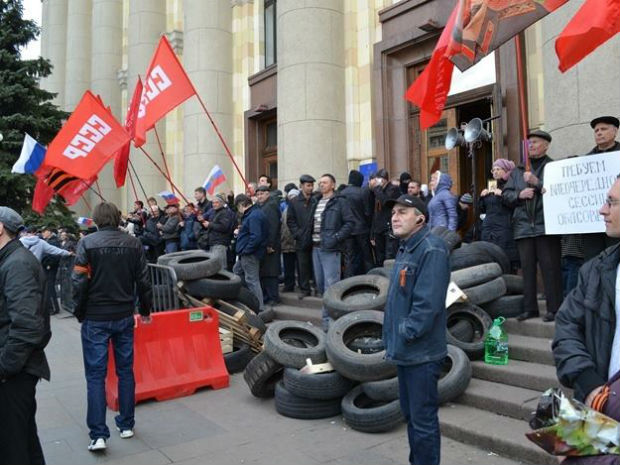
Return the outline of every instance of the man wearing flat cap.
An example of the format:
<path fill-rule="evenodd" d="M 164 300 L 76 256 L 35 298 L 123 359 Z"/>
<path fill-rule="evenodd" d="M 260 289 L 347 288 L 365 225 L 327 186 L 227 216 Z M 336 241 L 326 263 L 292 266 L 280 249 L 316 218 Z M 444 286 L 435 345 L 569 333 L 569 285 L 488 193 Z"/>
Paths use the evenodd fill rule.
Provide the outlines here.
<path fill-rule="evenodd" d="M 620 142 L 616 141 L 620 125 L 620 121 L 618 118 L 611 116 L 602 116 L 594 119 L 589 123 L 594 132 L 596 146 L 587 154 L 596 154 L 616 151 L 620 151 Z"/>
<path fill-rule="evenodd" d="M 438 418 L 438 394 L 437 385 L 442 363 L 448 353 L 445 334 L 446 317 L 445 300 L 450 277 L 449 251 L 444 241 L 433 234 L 426 222 L 427 206 L 420 198 L 402 194 L 398 199 L 386 201 L 384 205 L 391 213 L 391 224 L 393 233 L 400 241 L 392 273 L 384 315 L 383 334 L 387 360 L 397 366 L 401 410 L 406 421 L 410 450 L 409 463 L 435 465 L 440 463 L 440 434 Z"/>
<path fill-rule="evenodd" d="M 548 313 L 542 319 L 547 322 L 553 321 L 563 298 L 561 275 L 561 236 L 546 235 L 543 208 L 543 186 L 545 165 L 553 160 L 546 154 L 552 139 L 550 134 L 541 130 L 535 130 L 528 133 L 530 170 L 526 170 L 524 166 L 519 166 L 512 171 L 502 192 L 502 197 L 505 205 L 513 210 L 512 220 L 514 237 L 518 249 L 524 277 L 524 295 L 523 312 L 517 319 L 522 320 L 539 316 L 537 296 L 537 264 L 541 267 Z"/>
<path fill-rule="evenodd" d="M 45 308 L 46 289 L 44 272 L 38 260 L 22 244 L 16 237 L 24 225 L 20 215 L 10 208 L 0 205 L 0 420 L 0 462 L 12 464 L 41 464 L 45 462 L 35 423 L 36 405 L 35 397 L 36 385 L 41 378 L 50 380 L 50 370 L 43 350 L 51 337 L 49 315 Z"/>

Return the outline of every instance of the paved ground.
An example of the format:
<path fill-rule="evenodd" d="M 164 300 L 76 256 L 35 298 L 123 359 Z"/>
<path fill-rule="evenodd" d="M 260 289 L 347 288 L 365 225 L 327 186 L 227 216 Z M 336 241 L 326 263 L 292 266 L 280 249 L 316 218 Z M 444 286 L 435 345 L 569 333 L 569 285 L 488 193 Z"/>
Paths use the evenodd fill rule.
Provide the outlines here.
<path fill-rule="evenodd" d="M 305 465 L 324 464 L 407 464 L 408 448 L 405 427 L 383 434 L 366 434 L 349 429 L 339 417 L 323 420 L 302 421 L 283 417 L 276 413 L 272 400 L 262 400 L 252 397 L 240 373 L 231 377 L 230 387 L 219 390 L 204 389 L 192 396 L 163 402 L 149 402 L 138 404 L 136 411 L 136 437 L 124 441 L 114 434 L 108 443 L 108 450 L 100 455 L 87 451 L 88 437 L 85 421 L 86 391 L 82 365 L 79 326 L 76 320 L 64 313 L 52 318 L 53 336 L 47 351 L 52 371 L 52 381 L 40 383 L 37 395 L 39 432 L 48 464 L 87 464 L 94 463 L 152 465 L 173 463 L 188 464 L 216 463 L 220 465 L 233 464 Z M 442 465 L 478 464 L 483 465 L 513 465 L 517 463 L 483 450 L 442 438 Z M 113 414 L 108 412 L 108 426 L 113 427 Z"/>

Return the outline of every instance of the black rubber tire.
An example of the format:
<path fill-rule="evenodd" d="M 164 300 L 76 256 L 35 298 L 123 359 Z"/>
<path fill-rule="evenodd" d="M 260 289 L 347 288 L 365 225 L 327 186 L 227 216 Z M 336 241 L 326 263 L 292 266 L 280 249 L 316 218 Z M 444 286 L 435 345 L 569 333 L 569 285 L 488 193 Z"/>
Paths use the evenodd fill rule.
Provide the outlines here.
<path fill-rule="evenodd" d="M 157 264 L 160 265 L 168 266 L 169 262 L 174 259 L 181 257 L 196 256 L 206 256 L 209 254 L 203 250 L 188 250 L 186 251 L 182 251 L 176 252 L 160 255 L 157 259 Z"/>
<path fill-rule="evenodd" d="M 238 295 L 234 299 L 250 308 L 253 312 L 258 313 L 260 310 L 260 303 L 258 298 L 246 287 L 242 286 L 239 291 Z"/>
<path fill-rule="evenodd" d="M 263 351 L 257 355 L 249 362 L 244 371 L 243 377 L 249 388 L 251 393 L 256 397 L 263 398 L 269 398 L 274 396 L 275 386 L 278 381 L 282 378 L 284 367 L 280 364 L 271 358 L 268 354 Z"/>
<path fill-rule="evenodd" d="M 467 388 L 472 376 L 472 369 L 470 361 L 466 353 L 461 349 L 452 345 L 448 345 L 448 354 L 442 365 L 442 373 L 438 382 L 438 402 L 440 405 L 453 400 L 460 396 Z"/>
<path fill-rule="evenodd" d="M 285 368 L 283 378 L 284 385 L 290 393 L 303 398 L 323 400 L 342 398 L 354 386 L 354 382 L 344 377 L 335 371 L 311 374 L 303 373 L 296 369 L 290 368 Z"/>
<path fill-rule="evenodd" d="M 195 280 L 212 276 L 221 270 L 221 264 L 219 260 L 206 252 L 202 251 L 202 255 L 198 253 L 179 256 L 170 259 L 167 265 L 174 268 L 178 281 Z"/>
<path fill-rule="evenodd" d="M 470 246 L 476 250 L 487 254 L 491 257 L 493 261 L 497 263 L 501 266 L 503 273 L 510 273 L 511 269 L 510 260 L 502 248 L 492 242 L 484 241 L 471 242 Z"/>
<path fill-rule="evenodd" d="M 390 402 L 379 401 L 375 401 L 369 398 L 363 391 L 361 386 L 357 386 L 350 391 L 342 400 L 342 412 L 345 422 L 353 429 L 364 432 L 373 433 L 385 432 L 393 429 L 403 423 L 404 419 L 400 408 L 400 404 L 399 400 L 394 400 Z"/>
<path fill-rule="evenodd" d="M 264 336 L 264 350 L 275 360 L 279 363 L 285 366 L 299 369 L 306 365 L 306 359 L 311 359 L 314 364 L 322 363 L 326 361 L 325 344 L 326 335 L 322 329 L 309 323 L 297 321 L 286 320 L 272 323 L 268 328 Z M 287 339 L 297 334 L 301 334 L 310 340 L 310 344 L 306 344 L 306 347 L 296 347 L 290 344 Z"/>
<path fill-rule="evenodd" d="M 523 278 L 521 275 L 505 274 L 502 276 L 505 282 L 507 291 L 507 295 L 516 295 L 523 294 L 524 289 Z"/>
<path fill-rule="evenodd" d="M 481 307 L 488 313 L 490 317 L 494 319 L 499 317 L 510 318 L 516 317 L 522 313 L 523 313 L 523 295 L 505 295 L 495 300 L 482 305 Z"/>
<path fill-rule="evenodd" d="M 462 241 L 461 236 L 456 232 L 442 226 L 436 226 L 431 229 L 431 233 L 443 239 L 447 246 L 450 252 L 451 251 L 458 248 Z"/>
<path fill-rule="evenodd" d="M 350 342 L 360 337 L 369 336 L 382 338 L 383 312 L 372 310 L 366 310 L 351 313 L 333 322 L 330 326 L 327 335 L 326 351 L 328 360 L 337 371 L 347 378 L 359 381 L 371 381 L 393 377 L 396 372 L 396 367 L 385 360 L 385 350 L 370 354 L 363 354 L 353 351 L 349 347 Z"/>
<path fill-rule="evenodd" d="M 480 305 L 489 302 L 505 295 L 506 293 L 506 284 L 501 276 L 492 280 L 476 286 L 464 289 L 462 289 L 471 303 L 475 305 Z"/>
<path fill-rule="evenodd" d="M 377 381 L 373 381 L 362 383 L 361 386 L 364 393 L 372 400 L 390 402 L 399 398 L 399 384 L 398 377 L 394 377 L 388 379 Z"/>
<path fill-rule="evenodd" d="M 464 342 L 472 342 L 474 337 L 474 328 L 472 324 L 469 320 L 463 319 L 454 321 L 448 328 L 448 331 L 457 339 Z"/>
<path fill-rule="evenodd" d="M 213 275 L 207 278 L 203 278 L 196 280 L 187 280 L 183 282 L 183 287 L 188 294 L 198 299 L 206 298 L 219 299 L 235 299 L 239 293 L 242 284 L 239 276 L 223 269 Z"/>
<path fill-rule="evenodd" d="M 270 308 L 262 311 L 258 313 L 258 317 L 265 323 L 269 323 L 273 321 L 275 318 L 276 314 L 274 309 Z"/>
<path fill-rule="evenodd" d="M 301 397 L 294 394 L 287 390 L 283 382 L 277 382 L 275 389 L 275 407 L 277 412 L 284 416 L 299 419 L 317 419 L 334 417 L 341 413 L 341 398 L 327 399 L 313 399 Z"/>
<path fill-rule="evenodd" d="M 450 256 L 450 261 L 451 271 L 454 271 L 479 265 L 486 263 L 490 263 L 494 261 L 488 254 L 472 248 L 470 244 L 466 247 L 462 247 L 453 251 Z"/>
<path fill-rule="evenodd" d="M 385 345 L 381 337 L 366 336 L 362 336 L 352 340 L 348 345 L 349 349 L 355 352 L 366 354 L 370 354 L 379 352 L 385 350 Z"/>
<path fill-rule="evenodd" d="M 451 272 L 451 281 L 455 283 L 461 289 L 472 287 L 492 280 L 502 275 L 502 270 L 499 264 L 495 263 L 487 263 L 458 270 Z"/>
<path fill-rule="evenodd" d="M 492 324 L 492 319 L 486 312 L 479 307 L 470 303 L 455 303 L 448 308 L 447 313 L 447 323 L 448 327 L 452 325 L 454 320 L 463 319 L 470 321 L 474 328 L 474 339 L 470 342 L 466 342 L 456 339 L 446 328 L 446 338 L 448 343 L 460 348 L 473 360 L 482 358 L 484 354 L 484 342 L 486 335 Z"/>
<path fill-rule="evenodd" d="M 255 355 L 251 350 L 249 345 L 240 341 L 233 341 L 233 351 L 224 355 L 224 359 L 227 370 L 229 374 L 237 373 L 243 371 L 251 360 L 253 359 Z"/>
<path fill-rule="evenodd" d="M 240 302 L 235 300 L 219 299 L 224 301 L 236 307 L 240 310 L 244 311 L 247 317 L 247 324 L 252 327 L 257 328 L 262 336 L 266 331 L 267 327 L 264 321 L 253 311 L 249 307 L 244 304 Z M 236 312 L 231 310 L 227 307 L 221 306 L 217 306 L 216 302 L 216 307 L 221 311 L 233 317 Z"/>
<path fill-rule="evenodd" d="M 391 279 L 391 271 L 384 267 L 376 267 L 371 269 L 365 274 L 370 275 L 376 275 L 384 277 L 388 279 Z"/>
<path fill-rule="evenodd" d="M 359 275 L 339 281 L 328 288 L 324 294 L 323 299 L 323 304 L 332 318 L 337 319 L 350 312 L 362 310 L 383 310 L 387 300 L 389 286 L 390 282 L 389 279 L 375 275 Z"/>

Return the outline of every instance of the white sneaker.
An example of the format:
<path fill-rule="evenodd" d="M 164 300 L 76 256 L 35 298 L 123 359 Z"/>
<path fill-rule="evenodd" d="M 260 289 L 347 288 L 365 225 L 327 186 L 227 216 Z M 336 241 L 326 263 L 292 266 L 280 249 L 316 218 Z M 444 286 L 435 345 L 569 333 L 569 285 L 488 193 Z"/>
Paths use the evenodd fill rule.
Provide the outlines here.
<path fill-rule="evenodd" d="M 121 430 L 121 429 L 117 427 L 117 429 L 119 432 L 120 438 L 125 439 L 126 439 L 130 438 L 134 436 L 134 432 L 133 429 L 127 429 Z"/>
<path fill-rule="evenodd" d="M 106 443 L 106 439 L 104 438 L 99 438 L 95 439 L 92 439 L 89 444 L 88 446 L 88 450 L 91 451 L 98 451 L 105 450 L 107 446 Z"/>

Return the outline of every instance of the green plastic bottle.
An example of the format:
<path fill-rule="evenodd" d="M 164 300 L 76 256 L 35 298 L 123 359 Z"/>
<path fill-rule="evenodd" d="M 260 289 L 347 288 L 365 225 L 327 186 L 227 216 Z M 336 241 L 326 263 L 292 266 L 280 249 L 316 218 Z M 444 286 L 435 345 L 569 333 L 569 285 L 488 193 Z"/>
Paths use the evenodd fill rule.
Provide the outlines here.
<path fill-rule="evenodd" d="M 503 328 L 502 325 L 505 321 L 505 317 L 497 317 L 494 321 L 485 339 L 485 363 L 496 365 L 504 365 L 508 364 L 509 357 L 508 340 L 508 335 Z"/>

